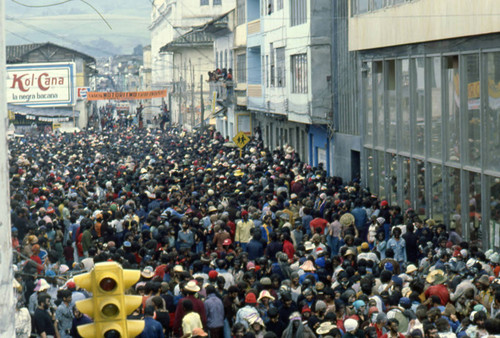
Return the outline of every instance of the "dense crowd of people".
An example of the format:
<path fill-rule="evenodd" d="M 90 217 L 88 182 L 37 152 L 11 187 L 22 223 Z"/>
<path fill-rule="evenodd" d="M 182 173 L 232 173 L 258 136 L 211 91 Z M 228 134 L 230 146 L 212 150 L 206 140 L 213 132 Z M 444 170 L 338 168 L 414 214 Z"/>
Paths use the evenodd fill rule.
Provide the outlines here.
<path fill-rule="evenodd" d="M 126 269 L 141 269 L 141 279 L 129 292 L 143 296 L 143 303 L 129 318 L 144 319 L 146 326 L 140 337 L 281 338 L 378 338 L 421 337 L 472 338 L 500 336 L 500 254 L 465 242 L 453 224 L 444 224 L 381 200 L 357 182 L 343 182 L 339 177 L 329 177 L 322 166 L 313 167 L 303 162 L 291 146 L 275 149 L 266 149 L 260 139 L 252 139 L 241 155 L 233 144 L 212 129 L 190 133 L 176 129 L 161 131 L 129 127 L 65 134 L 17 137 L 9 141 L 12 236 L 17 300 L 16 337 L 79 337 L 77 326 L 93 322 L 91 318 L 80 312 L 75 303 L 92 295 L 77 286 L 71 276 L 91 270 L 98 262 L 116 261 Z"/>

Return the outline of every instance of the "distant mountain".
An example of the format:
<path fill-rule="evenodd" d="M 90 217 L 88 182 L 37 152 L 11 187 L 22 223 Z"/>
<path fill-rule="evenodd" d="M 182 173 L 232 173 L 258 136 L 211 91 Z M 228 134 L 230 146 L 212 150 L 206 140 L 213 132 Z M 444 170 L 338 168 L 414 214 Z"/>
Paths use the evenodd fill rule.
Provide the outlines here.
<path fill-rule="evenodd" d="M 56 6 L 31 8 L 25 7 L 11 1 L 6 0 L 6 40 L 8 45 L 22 44 L 48 41 L 77 50 L 96 57 L 124 54 L 131 54 L 138 44 L 146 45 L 150 44 L 150 34 L 148 27 L 150 23 L 151 3 L 147 0 L 86 0 L 104 17 L 106 23 L 96 11 L 81 1 L 73 0 Z M 19 0 L 24 4 L 37 6 L 54 3 L 56 1 L 40 0 Z"/>

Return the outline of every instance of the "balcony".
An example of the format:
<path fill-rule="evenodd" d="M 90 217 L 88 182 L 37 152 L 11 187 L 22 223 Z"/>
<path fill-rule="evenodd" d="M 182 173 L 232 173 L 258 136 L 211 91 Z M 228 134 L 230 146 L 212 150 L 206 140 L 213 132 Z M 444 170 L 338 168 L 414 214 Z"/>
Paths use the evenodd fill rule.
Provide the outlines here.
<path fill-rule="evenodd" d="M 249 97 L 258 97 L 258 98 L 262 97 L 262 86 L 259 84 L 248 84 L 247 90 L 248 96 Z"/>
<path fill-rule="evenodd" d="M 213 93 L 216 92 L 217 103 L 222 104 L 220 105 L 227 106 L 234 102 L 234 82 L 230 80 L 229 81 L 217 81 L 216 82 L 210 81 L 209 83 L 210 99 L 210 103 L 212 103 L 213 97 Z"/>
<path fill-rule="evenodd" d="M 256 34 L 261 32 L 260 18 L 256 20 L 252 21 L 247 24 L 248 25 L 247 29 L 248 35 Z"/>

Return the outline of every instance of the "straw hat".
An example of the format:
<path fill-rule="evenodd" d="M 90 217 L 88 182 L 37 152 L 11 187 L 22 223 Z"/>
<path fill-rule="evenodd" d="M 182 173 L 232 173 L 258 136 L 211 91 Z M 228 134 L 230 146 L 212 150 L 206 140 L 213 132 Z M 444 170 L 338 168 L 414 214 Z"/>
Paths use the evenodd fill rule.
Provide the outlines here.
<path fill-rule="evenodd" d="M 275 299 L 269 292 L 270 291 L 264 290 L 260 292 L 259 296 L 257 301 L 260 302 L 263 298 L 267 298 L 271 300 L 272 301 L 276 300 Z"/>
<path fill-rule="evenodd" d="M 406 274 L 409 274 L 414 272 L 418 270 L 418 268 L 413 264 L 411 264 L 407 266 L 406 270 Z"/>
<path fill-rule="evenodd" d="M 173 271 L 176 272 L 183 272 L 184 270 L 182 266 L 180 265 L 175 265 Z"/>
<path fill-rule="evenodd" d="M 35 285 L 34 291 L 44 291 L 49 289 L 50 287 L 50 286 L 44 278 L 37 280 L 36 284 Z"/>
<path fill-rule="evenodd" d="M 314 266 L 312 261 L 308 260 L 304 262 L 300 267 L 303 271 L 316 271 L 316 268 Z"/>
<path fill-rule="evenodd" d="M 328 321 L 320 324 L 321 325 L 317 328 L 316 333 L 319 335 L 324 335 L 329 333 L 329 332 L 337 327 L 330 322 Z"/>
<path fill-rule="evenodd" d="M 200 291 L 200 287 L 197 285 L 196 281 L 192 280 L 185 285 L 184 290 L 187 291 L 192 292 L 196 292 Z"/>
<path fill-rule="evenodd" d="M 307 241 L 303 244 L 305 245 L 305 249 L 306 251 L 313 250 L 315 247 L 313 243 L 309 241 Z"/>
<path fill-rule="evenodd" d="M 151 278 L 153 277 L 155 273 L 153 267 L 150 266 L 146 266 L 141 273 L 141 276 L 145 278 Z"/>

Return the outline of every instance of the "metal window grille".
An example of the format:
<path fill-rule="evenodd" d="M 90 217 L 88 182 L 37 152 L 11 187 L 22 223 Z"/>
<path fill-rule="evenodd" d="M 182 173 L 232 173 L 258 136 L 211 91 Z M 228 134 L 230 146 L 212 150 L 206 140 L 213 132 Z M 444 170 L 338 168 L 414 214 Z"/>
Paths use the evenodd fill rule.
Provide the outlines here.
<path fill-rule="evenodd" d="M 307 70 L 307 54 L 303 54 L 291 55 L 292 79 L 293 83 L 292 88 L 293 93 L 308 93 Z"/>
<path fill-rule="evenodd" d="M 291 0 L 291 26 L 294 26 L 306 23 L 307 21 L 307 0 Z"/>

